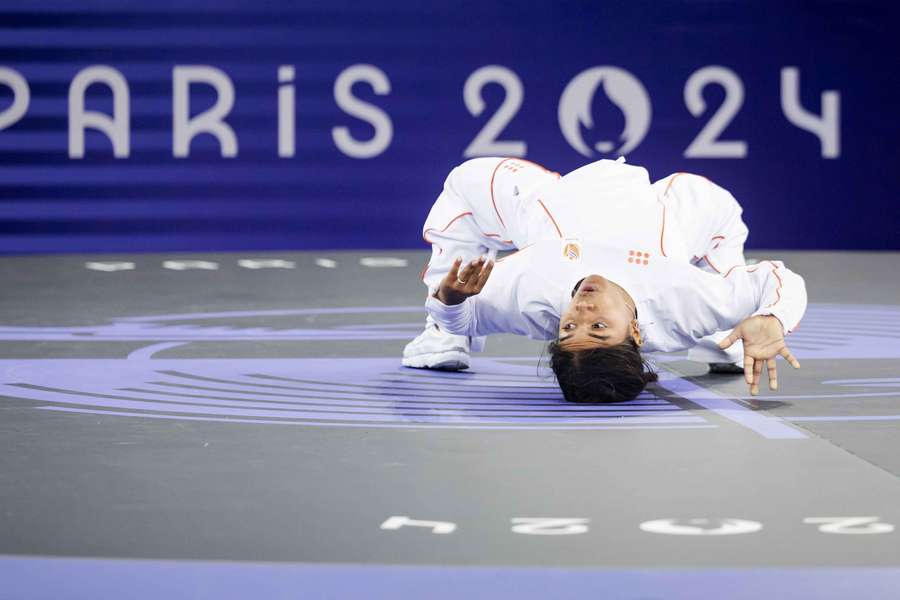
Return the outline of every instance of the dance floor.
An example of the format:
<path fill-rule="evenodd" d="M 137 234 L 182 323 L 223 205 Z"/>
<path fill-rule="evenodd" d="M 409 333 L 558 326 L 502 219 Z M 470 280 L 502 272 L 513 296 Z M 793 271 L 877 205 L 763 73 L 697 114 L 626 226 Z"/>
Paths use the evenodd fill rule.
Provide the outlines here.
<path fill-rule="evenodd" d="M 780 389 L 751 399 L 742 377 L 714 375 L 678 354 L 652 356 L 661 380 L 632 402 L 614 405 L 574 405 L 563 402 L 539 342 L 508 336 L 492 338 L 467 371 L 456 373 L 404 369 L 399 358 L 403 347 L 423 326 L 422 252 L 324 252 L 0 257 L 0 599 L 121 597 L 298 598 L 452 598 L 774 598 L 796 593 L 818 598 L 897 598 L 900 582 L 900 285 L 896 253 L 754 252 L 749 256 L 779 258 L 806 278 L 810 301 L 806 317 L 787 343 L 803 365 L 798 372 L 779 360 Z"/>

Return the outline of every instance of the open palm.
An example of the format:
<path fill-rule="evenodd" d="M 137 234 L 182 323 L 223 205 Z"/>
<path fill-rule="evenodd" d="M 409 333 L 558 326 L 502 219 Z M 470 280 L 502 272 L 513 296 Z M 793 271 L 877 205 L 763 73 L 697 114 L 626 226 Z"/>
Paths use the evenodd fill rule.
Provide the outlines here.
<path fill-rule="evenodd" d="M 785 343 L 782 324 L 776 317 L 768 315 L 758 315 L 744 320 L 718 345 L 723 349 L 728 348 L 738 340 L 742 340 L 744 351 L 744 369 L 745 379 L 750 386 L 751 395 L 758 395 L 763 363 L 767 368 L 770 390 L 778 390 L 776 357 L 780 355 L 790 363 L 796 369 L 800 368 L 799 362 L 791 353 Z"/>
<path fill-rule="evenodd" d="M 452 265 L 448 273 L 442 281 L 436 294 L 437 299 L 447 305 L 454 305 L 462 303 L 466 298 L 479 294 L 487 282 L 495 262 L 482 257 L 471 262 L 461 269 L 462 259 L 458 257 Z"/>

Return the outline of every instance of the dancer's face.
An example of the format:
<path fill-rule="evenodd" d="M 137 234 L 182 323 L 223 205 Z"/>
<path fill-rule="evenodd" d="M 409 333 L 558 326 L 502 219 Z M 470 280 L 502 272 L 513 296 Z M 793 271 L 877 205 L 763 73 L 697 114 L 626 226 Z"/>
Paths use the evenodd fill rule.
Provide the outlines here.
<path fill-rule="evenodd" d="M 573 292 L 573 298 L 561 316 L 558 342 L 565 350 L 580 350 L 603 346 L 613 346 L 619 344 L 632 337 L 640 345 L 640 335 L 636 319 L 635 309 L 627 293 L 615 284 L 598 275 L 589 275 L 579 282 Z"/>

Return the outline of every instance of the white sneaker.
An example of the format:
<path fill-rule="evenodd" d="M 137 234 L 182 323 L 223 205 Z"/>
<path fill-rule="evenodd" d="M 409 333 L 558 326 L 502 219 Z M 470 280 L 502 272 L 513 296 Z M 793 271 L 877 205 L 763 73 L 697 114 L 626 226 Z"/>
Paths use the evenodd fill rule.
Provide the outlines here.
<path fill-rule="evenodd" d="M 456 371 L 469 368 L 469 360 L 470 342 L 468 336 L 454 335 L 440 331 L 437 326 L 431 325 L 405 347 L 403 352 L 402 365 L 407 367 Z"/>

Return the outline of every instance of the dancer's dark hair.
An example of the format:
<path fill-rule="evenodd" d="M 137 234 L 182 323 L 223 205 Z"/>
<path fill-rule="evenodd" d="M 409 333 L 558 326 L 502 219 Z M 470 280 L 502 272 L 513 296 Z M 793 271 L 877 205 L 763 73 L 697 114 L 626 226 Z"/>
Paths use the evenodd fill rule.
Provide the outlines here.
<path fill-rule="evenodd" d="M 547 349 L 550 356 L 550 366 L 567 401 L 585 403 L 603 403 L 627 401 L 636 398 L 648 383 L 656 381 L 658 377 L 642 357 L 638 346 L 634 339 L 630 338 L 618 345 L 571 351 L 565 349 L 557 342 L 551 342 Z"/>

